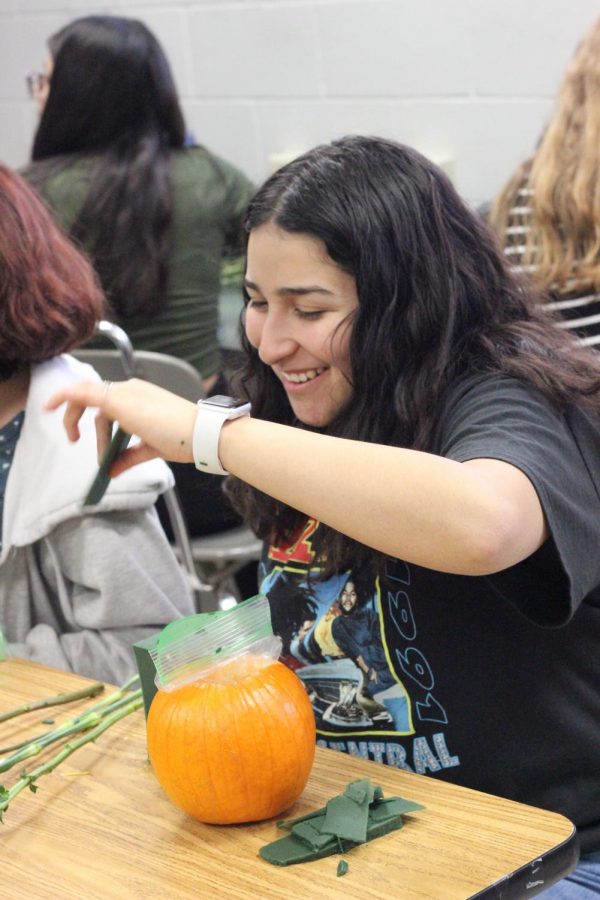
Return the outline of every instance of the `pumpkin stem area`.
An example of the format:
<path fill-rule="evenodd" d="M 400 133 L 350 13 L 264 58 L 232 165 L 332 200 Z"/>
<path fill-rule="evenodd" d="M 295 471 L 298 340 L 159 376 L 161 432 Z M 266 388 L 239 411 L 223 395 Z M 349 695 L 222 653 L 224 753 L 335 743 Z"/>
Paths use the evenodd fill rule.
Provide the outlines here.
<path fill-rule="evenodd" d="M 246 678 L 253 676 L 268 667 L 276 664 L 276 660 L 266 656 L 255 656 L 247 654 L 243 654 L 237 657 L 231 658 L 208 669 L 199 676 L 198 683 L 206 683 L 227 685 L 238 684 Z"/>

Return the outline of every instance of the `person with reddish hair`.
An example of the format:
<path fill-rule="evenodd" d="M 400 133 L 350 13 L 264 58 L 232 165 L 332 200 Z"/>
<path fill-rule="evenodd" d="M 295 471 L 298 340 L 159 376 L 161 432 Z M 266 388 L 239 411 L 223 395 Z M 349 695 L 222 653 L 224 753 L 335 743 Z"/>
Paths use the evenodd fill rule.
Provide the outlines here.
<path fill-rule="evenodd" d="M 0 624 L 9 653 L 100 679 L 120 682 L 135 670 L 131 645 L 178 616 L 193 612 L 191 600 L 176 560 L 159 523 L 153 504 L 173 480 L 165 463 L 155 459 L 132 477 L 113 480 L 104 498 L 94 506 L 82 508 L 82 502 L 96 472 L 94 415 L 81 422 L 82 448 L 66 441 L 60 415 L 42 413 L 44 402 L 57 390 L 85 378 L 100 381 L 96 372 L 67 353 L 93 335 L 95 322 L 105 313 L 104 298 L 93 269 L 56 224 L 35 193 L 17 174 L 0 164 Z"/>

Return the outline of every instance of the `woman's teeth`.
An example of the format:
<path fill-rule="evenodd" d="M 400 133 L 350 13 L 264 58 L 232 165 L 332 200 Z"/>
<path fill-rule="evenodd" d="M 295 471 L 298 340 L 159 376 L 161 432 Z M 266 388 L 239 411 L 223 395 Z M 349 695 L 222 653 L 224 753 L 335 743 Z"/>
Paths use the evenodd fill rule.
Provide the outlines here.
<path fill-rule="evenodd" d="M 301 383 L 311 381 L 319 375 L 325 370 L 325 367 L 310 370 L 300 373 L 282 373 L 285 380 L 295 383 Z"/>

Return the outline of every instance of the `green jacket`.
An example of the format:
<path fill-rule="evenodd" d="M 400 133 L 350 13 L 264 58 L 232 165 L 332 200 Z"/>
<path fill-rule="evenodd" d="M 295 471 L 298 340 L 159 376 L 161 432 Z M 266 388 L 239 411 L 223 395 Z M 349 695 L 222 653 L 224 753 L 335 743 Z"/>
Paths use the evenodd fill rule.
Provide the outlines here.
<path fill-rule="evenodd" d="M 218 322 L 218 305 L 222 257 L 225 246 L 235 247 L 240 245 L 243 215 L 254 188 L 245 175 L 231 164 L 200 147 L 192 147 L 173 153 L 171 183 L 173 194 L 172 247 L 169 269 L 168 297 L 165 308 L 149 321 L 140 315 L 118 321 L 130 336 L 135 349 L 167 353 L 190 362 L 205 379 L 219 371 Z M 67 232 L 73 227 L 89 187 L 92 170 L 92 159 L 80 158 L 51 178 L 40 188 L 44 199 Z"/>

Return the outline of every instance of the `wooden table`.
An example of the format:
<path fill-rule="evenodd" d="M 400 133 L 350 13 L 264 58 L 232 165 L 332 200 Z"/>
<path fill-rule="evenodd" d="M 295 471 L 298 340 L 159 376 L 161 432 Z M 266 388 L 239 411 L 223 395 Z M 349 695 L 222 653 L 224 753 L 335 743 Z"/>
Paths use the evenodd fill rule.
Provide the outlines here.
<path fill-rule="evenodd" d="M 323 805 L 328 798 L 340 792 L 349 780 L 368 776 L 390 793 L 426 804 L 426 809 L 405 817 L 405 828 L 344 854 L 350 870 L 342 879 L 336 876 L 338 856 L 284 869 L 267 864 L 257 854 L 260 846 L 280 836 L 273 821 L 247 826 L 205 826 L 193 820 L 170 803 L 155 779 L 146 755 L 144 718 L 142 709 L 113 726 L 94 744 L 81 748 L 52 773 L 40 779 L 37 792 L 24 791 L 12 803 L 0 828 L 3 860 L 0 897 L 12 900 L 169 900 L 214 898 L 304 900 L 395 898 L 402 900 L 457 900 L 470 897 L 531 897 L 573 869 L 578 855 L 572 823 L 559 815 L 318 748 L 313 773 L 302 797 L 287 814 L 296 816 Z M 0 710 L 86 684 L 88 679 L 13 659 L 0 662 Z M 0 725 L 0 747 L 48 729 L 41 721 L 50 717 L 58 723 L 96 701 L 80 702 L 18 717 Z M 8 788 L 18 775 L 10 771 L 0 777 Z"/>

